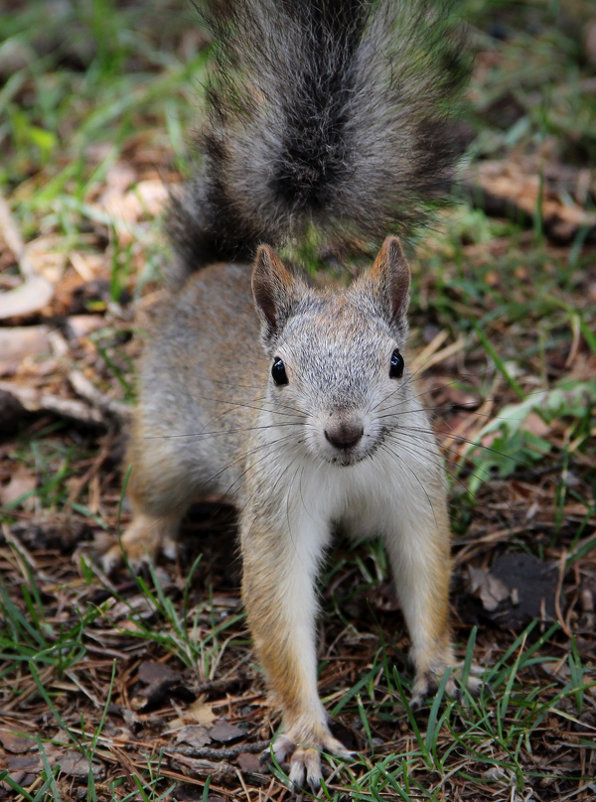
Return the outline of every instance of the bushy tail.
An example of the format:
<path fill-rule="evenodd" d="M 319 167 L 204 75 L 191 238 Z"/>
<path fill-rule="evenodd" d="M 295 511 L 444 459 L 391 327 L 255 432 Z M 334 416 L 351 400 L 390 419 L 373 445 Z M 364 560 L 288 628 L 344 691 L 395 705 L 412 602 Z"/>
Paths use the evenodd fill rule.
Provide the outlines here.
<path fill-rule="evenodd" d="M 333 234 L 347 234 L 377 239 L 419 217 L 430 200 L 443 194 L 455 156 L 448 124 L 466 74 L 461 40 L 451 19 L 451 1 L 434 0 L 205 0 L 199 8 L 214 38 L 215 67 L 207 89 L 207 122 L 198 144 L 203 161 L 198 175 L 172 206 L 168 229 L 185 269 L 195 269 L 213 260 L 250 259 L 258 242 L 280 245 L 290 237 L 299 236 L 310 222 Z"/>

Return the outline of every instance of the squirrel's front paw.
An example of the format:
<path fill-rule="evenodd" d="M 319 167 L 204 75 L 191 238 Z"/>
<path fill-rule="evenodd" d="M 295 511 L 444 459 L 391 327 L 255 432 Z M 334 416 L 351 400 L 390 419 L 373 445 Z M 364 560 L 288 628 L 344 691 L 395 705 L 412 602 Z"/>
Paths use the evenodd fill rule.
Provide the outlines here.
<path fill-rule="evenodd" d="M 460 663 L 452 666 L 445 666 L 442 671 L 432 670 L 421 671 L 416 673 L 410 701 L 412 709 L 419 709 L 423 704 L 424 698 L 437 689 L 440 683 L 442 674 L 449 668 L 451 673 L 445 685 L 445 690 L 448 695 L 455 698 L 459 696 L 461 691 L 461 675 L 462 667 Z M 478 695 L 483 685 L 483 680 L 478 675 L 482 673 L 482 669 L 473 665 L 466 680 L 466 688 L 473 695 Z"/>
<path fill-rule="evenodd" d="M 333 737 L 326 726 L 306 728 L 302 726 L 289 727 L 287 732 L 279 736 L 271 747 L 276 759 L 280 763 L 289 760 L 289 779 L 293 789 L 297 790 L 307 784 L 313 792 L 319 791 L 322 776 L 321 763 L 321 752 L 323 751 L 344 759 L 352 758 L 354 753 L 347 749 L 340 741 Z"/>
<path fill-rule="evenodd" d="M 176 541 L 170 521 L 143 516 L 137 516 L 123 534 L 121 541 L 115 542 L 98 556 L 98 560 L 105 573 L 110 574 L 126 560 L 133 570 L 137 571 L 146 563 L 156 558 L 160 553 L 171 559 L 176 559 Z"/>

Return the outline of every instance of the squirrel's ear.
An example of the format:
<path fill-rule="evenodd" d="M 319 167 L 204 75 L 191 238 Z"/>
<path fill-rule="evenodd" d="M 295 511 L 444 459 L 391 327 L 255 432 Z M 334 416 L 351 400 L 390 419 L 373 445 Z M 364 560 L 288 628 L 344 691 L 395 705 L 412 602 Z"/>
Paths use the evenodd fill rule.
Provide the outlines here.
<path fill-rule="evenodd" d="M 255 258 L 252 276 L 252 289 L 257 311 L 263 325 L 263 335 L 266 342 L 275 337 L 290 313 L 297 279 L 284 265 L 274 249 L 266 245 L 260 245 Z"/>
<path fill-rule="evenodd" d="M 387 316 L 390 324 L 398 323 L 405 316 L 409 303 L 410 275 L 410 269 L 403 252 L 400 241 L 396 236 L 387 236 L 372 266 L 362 277 L 372 292 L 375 299 Z"/>

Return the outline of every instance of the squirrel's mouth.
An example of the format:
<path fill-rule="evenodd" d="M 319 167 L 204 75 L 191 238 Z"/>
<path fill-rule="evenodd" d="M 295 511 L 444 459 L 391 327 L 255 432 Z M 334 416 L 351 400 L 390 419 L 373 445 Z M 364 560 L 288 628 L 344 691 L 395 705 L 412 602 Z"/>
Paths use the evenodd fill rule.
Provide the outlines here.
<path fill-rule="evenodd" d="M 362 460 L 367 454 L 360 455 L 354 454 L 343 453 L 332 457 L 330 460 L 331 463 L 340 467 L 347 467 L 356 464 Z"/>
<path fill-rule="evenodd" d="M 332 451 L 325 449 L 323 456 L 325 460 L 339 467 L 347 467 L 354 466 L 372 457 L 377 451 L 383 440 L 383 437 L 377 437 L 367 434 L 359 443 L 348 449 L 335 449 Z"/>
<path fill-rule="evenodd" d="M 340 450 L 336 449 L 332 452 L 327 451 L 323 457 L 330 463 L 339 467 L 348 467 L 356 465 L 371 457 L 377 449 L 379 442 L 369 437 L 367 444 L 361 443 L 352 448 Z"/>

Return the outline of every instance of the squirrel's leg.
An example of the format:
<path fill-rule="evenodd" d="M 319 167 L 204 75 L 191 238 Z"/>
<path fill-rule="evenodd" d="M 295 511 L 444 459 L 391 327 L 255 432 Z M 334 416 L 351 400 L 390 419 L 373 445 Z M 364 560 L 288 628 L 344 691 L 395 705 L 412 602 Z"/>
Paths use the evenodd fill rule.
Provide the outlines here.
<path fill-rule="evenodd" d="M 442 481 L 438 480 L 435 486 L 421 484 L 414 488 L 396 511 L 394 518 L 399 523 L 396 529 L 387 533 L 386 543 L 394 575 L 396 588 L 410 636 L 411 644 L 411 659 L 415 669 L 415 677 L 412 694 L 412 706 L 419 706 L 447 669 L 455 666 L 449 621 L 449 588 L 451 576 L 449 520 Z M 446 687 L 447 693 L 454 694 L 457 689 L 454 679 L 450 676 Z M 470 678 L 467 686 L 474 691 L 478 690 L 478 680 Z"/>
<path fill-rule="evenodd" d="M 290 780 L 294 786 L 304 786 L 305 782 L 315 789 L 319 788 L 321 775 L 320 749 L 346 758 L 351 754 L 329 731 L 326 714 L 318 694 L 315 633 L 315 622 L 317 609 L 314 584 L 323 549 L 328 537 L 327 527 L 305 514 L 301 522 L 291 518 L 285 510 L 272 514 L 265 501 L 258 510 L 247 508 L 243 514 L 241 540 L 243 563 L 243 598 L 250 628 L 259 662 L 266 671 L 275 702 L 283 711 L 283 732 L 272 747 L 279 762 L 290 756 Z"/>
<path fill-rule="evenodd" d="M 191 471 L 184 457 L 185 451 L 177 442 L 170 439 L 144 438 L 138 425 L 132 433 L 124 464 L 128 477 L 126 491 L 132 507 L 132 520 L 117 543 L 113 544 L 99 559 L 102 567 L 108 574 L 124 561 L 124 552 L 129 563 L 135 569 L 162 553 L 171 558 L 176 557 L 176 538 L 180 522 L 196 495 L 196 488 L 191 480 Z"/>

